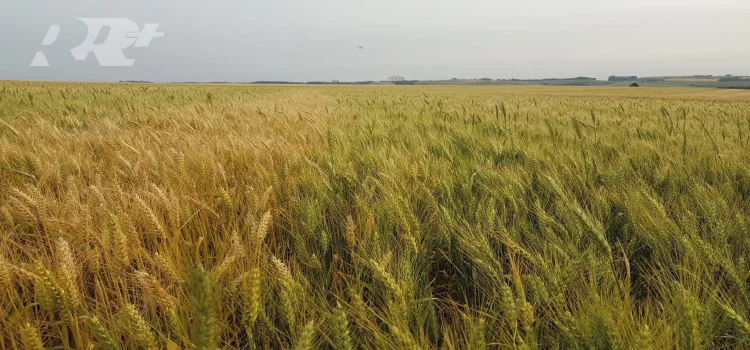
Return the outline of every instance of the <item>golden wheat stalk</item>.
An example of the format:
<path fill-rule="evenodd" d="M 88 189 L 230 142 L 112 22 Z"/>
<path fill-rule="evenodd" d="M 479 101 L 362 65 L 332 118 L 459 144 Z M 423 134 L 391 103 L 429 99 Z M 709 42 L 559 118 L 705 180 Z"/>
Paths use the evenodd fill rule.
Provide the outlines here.
<path fill-rule="evenodd" d="M 24 349 L 31 350 L 44 350 L 44 345 L 40 336 L 37 328 L 32 326 L 30 323 L 27 323 L 21 327 L 20 332 L 21 339 L 21 343 Z"/>
<path fill-rule="evenodd" d="M 78 267 L 76 263 L 70 246 L 64 238 L 59 237 L 56 243 L 56 262 L 58 281 L 60 285 L 70 298 L 72 302 L 72 306 L 80 306 L 82 301 L 78 286 Z"/>

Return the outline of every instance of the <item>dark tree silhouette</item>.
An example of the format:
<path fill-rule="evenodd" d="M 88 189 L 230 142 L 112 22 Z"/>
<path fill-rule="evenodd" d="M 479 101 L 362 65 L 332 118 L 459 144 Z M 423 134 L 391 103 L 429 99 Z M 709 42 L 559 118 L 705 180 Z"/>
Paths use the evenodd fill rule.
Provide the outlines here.
<path fill-rule="evenodd" d="M 392 76 L 388 78 L 388 81 L 393 82 L 391 83 L 397 84 L 406 80 L 405 79 L 403 76 L 399 76 L 395 75 L 397 76 Z"/>

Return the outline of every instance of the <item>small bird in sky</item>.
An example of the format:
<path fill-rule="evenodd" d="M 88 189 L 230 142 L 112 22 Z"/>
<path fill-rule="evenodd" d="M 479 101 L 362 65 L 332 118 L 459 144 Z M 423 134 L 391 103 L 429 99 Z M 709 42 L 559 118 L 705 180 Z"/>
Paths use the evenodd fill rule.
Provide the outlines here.
<path fill-rule="evenodd" d="M 364 49 L 364 46 L 360 46 L 357 48 L 361 49 Z"/>

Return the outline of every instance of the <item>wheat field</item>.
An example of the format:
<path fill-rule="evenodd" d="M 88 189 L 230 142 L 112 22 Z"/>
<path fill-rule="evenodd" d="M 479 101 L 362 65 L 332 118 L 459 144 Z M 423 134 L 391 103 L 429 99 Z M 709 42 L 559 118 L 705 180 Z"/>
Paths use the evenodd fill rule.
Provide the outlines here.
<path fill-rule="evenodd" d="M 0 82 L 0 349 L 616 349 L 750 349 L 750 91 L 675 88 L 663 89 L 516 87 L 380 87 L 108 84 Z"/>

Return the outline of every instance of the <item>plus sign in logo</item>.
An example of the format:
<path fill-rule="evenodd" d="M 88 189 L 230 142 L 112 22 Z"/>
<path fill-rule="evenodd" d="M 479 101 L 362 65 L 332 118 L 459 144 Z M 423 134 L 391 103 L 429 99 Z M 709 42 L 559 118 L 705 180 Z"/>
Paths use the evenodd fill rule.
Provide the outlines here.
<path fill-rule="evenodd" d="M 83 43 L 70 50 L 73 58 L 80 61 L 85 60 L 92 51 L 101 66 L 116 67 L 133 66 L 135 60 L 127 58 L 122 51 L 129 47 L 148 47 L 153 38 L 160 38 L 164 36 L 164 32 L 157 32 L 158 24 L 151 23 L 145 24 L 142 31 L 136 23 L 128 19 L 120 18 L 76 18 L 87 26 L 89 32 Z M 53 45 L 61 31 L 60 25 L 51 25 L 42 42 L 42 46 Z M 30 66 L 46 66 L 50 65 L 42 51 L 38 51 L 32 61 Z M 104 27 L 109 27 L 110 31 L 105 40 L 97 45 L 95 41 Z"/>

